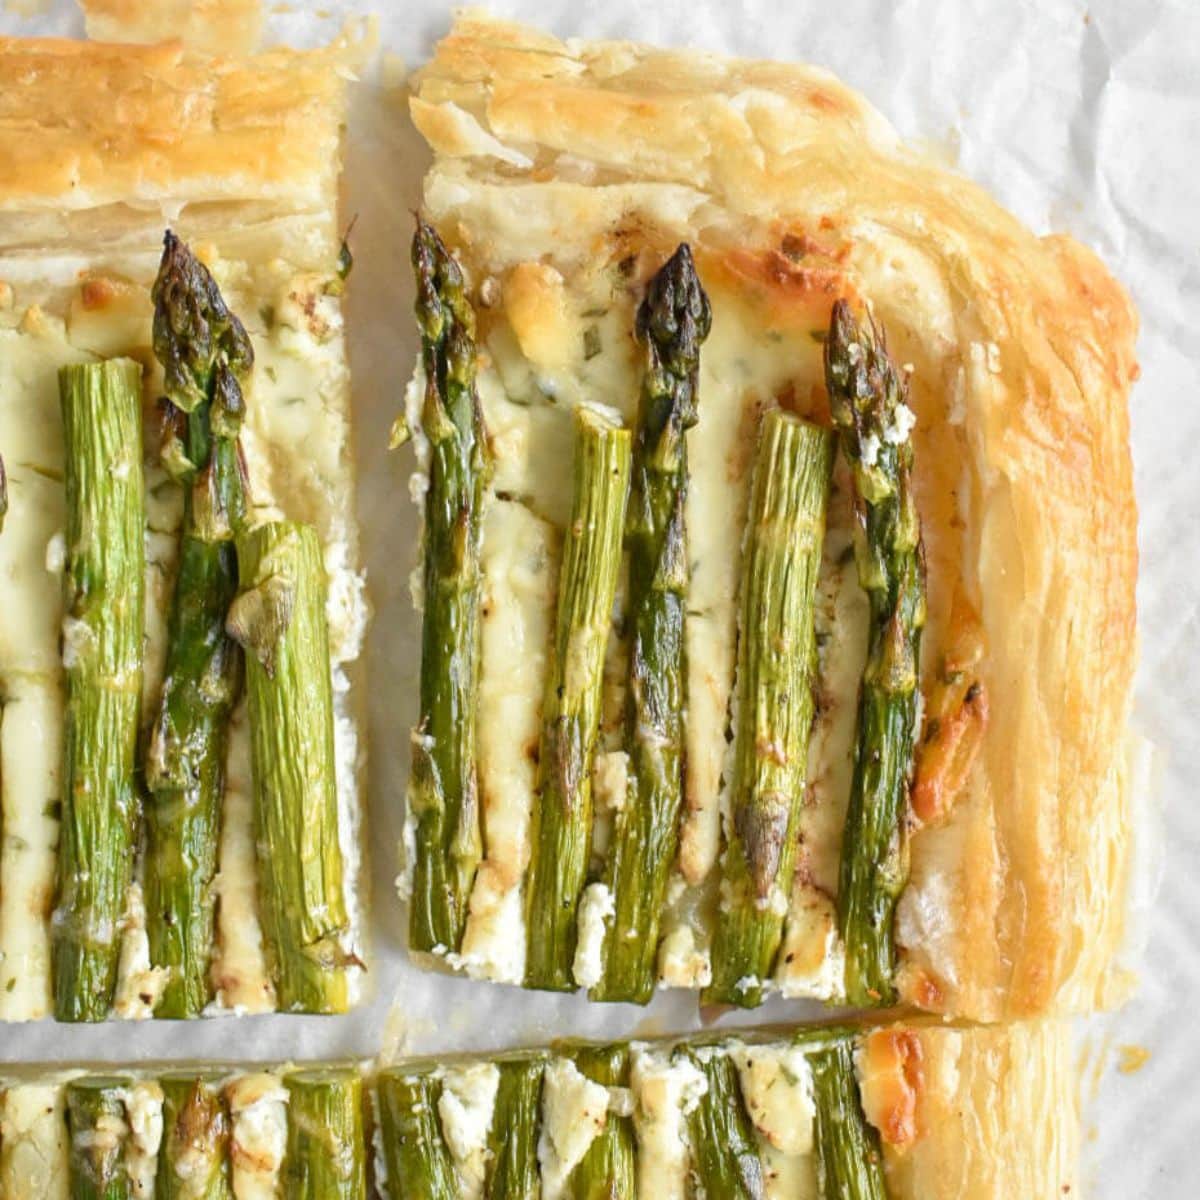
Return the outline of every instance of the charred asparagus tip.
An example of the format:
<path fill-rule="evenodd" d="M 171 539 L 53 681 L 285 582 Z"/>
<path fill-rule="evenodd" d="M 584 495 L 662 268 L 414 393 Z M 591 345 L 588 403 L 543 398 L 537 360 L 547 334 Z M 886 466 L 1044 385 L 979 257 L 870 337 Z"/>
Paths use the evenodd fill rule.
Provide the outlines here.
<path fill-rule="evenodd" d="M 233 373 L 236 383 L 244 379 L 253 365 L 253 349 L 241 321 L 229 310 L 210 271 L 172 231 L 166 230 L 158 275 L 152 290 L 154 306 L 153 349 L 164 370 L 164 384 L 169 398 L 187 413 L 209 399 L 211 373 L 222 360 Z"/>
<path fill-rule="evenodd" d="M 653 340 L 659 350 L 663 366 L 674 374 L 684 376 L 696 371 L 700 343 L 706 339 L 711 327 L 711 306 L 699 280 L 689 245 L 682 242 L 673 255 L 652 279 L 637 314 L 637 330 L 640 338 Z"/>

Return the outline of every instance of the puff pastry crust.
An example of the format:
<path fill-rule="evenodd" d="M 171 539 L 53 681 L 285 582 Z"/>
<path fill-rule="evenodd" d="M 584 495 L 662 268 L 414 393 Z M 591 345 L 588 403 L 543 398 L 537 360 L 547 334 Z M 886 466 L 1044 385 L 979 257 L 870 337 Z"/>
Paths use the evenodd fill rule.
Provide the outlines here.
<path fill-rule="evenodd" d="M 248 53 L 256 47 L 263 28 L 264 18 L 261 0 L 154 0 L 153 4 L 140 0 L 79 0 L 85 14 L 88 37 L 98 41 L 149 43 L 178 39 L 199 50 L 217 54 Z"/>
<path fill-rule="evenodd" d="M 140 205 L 278 200 L 286 210 L 326 208 L 338 173 L 343 80 L 335 70 L 337 52 L 272 51 L 248 60 L 208 58 L 174 42 L 145 47 L 61 40 L 0 38 L 0 159 L 5 169 L 0 188 L 0 209 L 72 213 L 114 204 Z"/>
<path fill-rule="evenodd" d="M 895 1026 L 866 1036 L 891 1044 L 899 1043 L 912 1084 L 912 1098 L 901 1115 L 911 1119 L 912 1139 L 896 1145 L 882 1132 L 890 1195 L 925 1200 L 1022 1200 L 1027 1197 L 1049 1200 L 1077 1193 L 1079 1140 L 1077 1077 L 1067 1023 L 1052 1020 L 1011 1024 L 1005 1027 L 960 1029 L 933 1025 Z"/>
<path fill-rule="evenodd" d="M 1093 254 L 1068 236 L 1035 236 L 977 186 L 909 149 L 864 99 L 817 68 L 651 49 L 623 42 L 569 43 L 470 11 L 460 17 L 415 81 L 411 116 L 437 156 L 424 188 L 427 209 L 478 280 L 499 279 L 515 329 L 523 309 L 553 321 L 558 290 L 607 262 L 634 263 L 690 241 L 716 308 L 729 296 L 752 309 L 760 323 L 800 344 L 822 326 L 839 294 L 869 300 L 889 332 L 895 357 L 912 366 L 918 495 L 930 568 L 923 690 L 932 704 L 941 676 L 967 663 L 988 702 L 973 754 L 911 837 L 911 878 L 899 911 L 902 998 L 928 1009 L 987 1021 L 1112 1002 L 1127 980 L 1113 962 L 1123 936 L 1132 833 L 1126 722 L 1135 657 L 1135 519 L 1127 415 L 1137 321 L 1130 299 Z M 816 345 L 792 362 L 783 402 L 819 415 L 825 402 Z M 559 279 L 553 288 L 535 286 L 538 273 Z M 542 353 L 531 336 L 525 356 Z"/>

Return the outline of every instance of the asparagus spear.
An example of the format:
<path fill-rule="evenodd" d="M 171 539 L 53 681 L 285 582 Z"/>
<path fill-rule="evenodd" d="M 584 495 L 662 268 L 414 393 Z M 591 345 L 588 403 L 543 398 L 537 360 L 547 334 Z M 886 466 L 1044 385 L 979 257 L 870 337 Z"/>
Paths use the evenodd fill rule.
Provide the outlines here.
<path fill-rule="evenodd" d="M 913 416 L 906 406 L 907 383 L 888 356 L 884 335 L 872 318 L 859 324 L 843 300 L 835 304 L 824 354 L 832 418 L 852 472 L 857 523 L 855 548 L 860 582 L 868 594 L 870 611 L 869 649 L 859 695 L 857 749 L 851 793 L 843 835 L 838 898 L 840 927 L 846 950 L 846 1000 L 853 1005 L 886 1004 L 894 1000 L 893 978 L 896 954 L 892 928 L 895 906 L 907 876 L 907 797 L 917 733 L 919 647 L 925 612 L 923 552 L 911 478 L 914 451 L 908 433 Z"/>
<path fill-rule="evenodd" d="M 452 1161 L 442 1135 L 438 1111 L 441 1083 L 432 1071 L 415 1073 L 390 1070 L 380 1074 L 377 1082 L 378 1118 L 387 1180 L 387 1194 L 391 1200 L 458 1200 L 458 1184 Z"/>
<path fill-rule="evenodd" d="M 738 709 L 720 909 L 713 954 L 713 979 L 703 998 L 710 1003 L 759 1004 L 780 943 L 794 871 L 796 823 L 805 785 L 808 740 L 814 709 L 812 690 L 815 670 L 814 599 L 820 561 L 831 468 L 832 439 L 825 431 L 775 408 L 763 416 L 745 541 L 738 657 Z"/>
<path fill-rule="evenodd" d="M 685 1051 L 707 1080 L 708 1088 L 688 1119 L 694 1174 L 700 1185 L 702 1195 L 730 1200 L 764 1200 L 766 1193 L 762 1165 L 758 1155 L 755 1132 L 742 1098 L 736 1068 L 728 1055 L 718 1048 L 697 1048 Z"/>
<path fill-rule="evenodd" d="M 182 473 L 187 483 L 178 572 L 169 617 L 166 671 L 144 766 L 150 798 L 146 808 L 148 843 L 144 865 L 150 962 L 169 971 L 156 1011 L 159 1017 L 197 1017 L 213 996 L 209 970 L 214 935 L 213 881 L 217 868 L 227 722 L 241 685 L 241 654 L 223 626 L 238 583 L 234 536 L 244 523 L 246 505 L 238 439 L 244 408 L 241 387 L 253 363 L 252 347 L 239 319 L 229 311 L 210 273 L 175 235 L 168 231 L 155 286 L 154 349 L 164 369 L 168 425 L 164 460 Z"/>
<path fill-rule="evenodd" d="M 543 707 L 537 801 L 534 807 L 526 901 L 528 949 L 525 983 L 530 987 L 572 991 L 576 932 L 576 910 L 588 866 L 593 818 L 591 773 L 600 709 L 603 663 L 619 571 L 631 456 L 630 433 L 589 408 L 576 408 L 575 488 L 561 567 L 553 658 Z"/>
<path fill-rule="evenodd" d="M 475 320 L 460 268 L 432 227 L 419 218 L 411 252 L 417 283 L 416 311 L 421 333 L 426 391 L 421 425 L 432 446 L 425 518 L 424 598 L 419 724 L 413 735 L 413 766 L 408 801 L 415 824 L 415 856 L 410 914 L 409 944 L 416 950 L 458 949 L 464 929 L 471 887 L 482 850 L 476 769 L 476 694 L 479 664 L 480 548 L 483 500 L 490 460 L 476 386 Z"/>
<path fill-rule="evenodd" d="M 622 1115 L 610 1108 L 603 1128 L 594 1139 L 568 1180 L 568 1191 L 573 1200 L 634 1200 L 636 1192 L 635 1138 L 631 1115 Z M 626 1044 L 581 1047 L 573 1056 L 576 1066 L 582 1074 L 605 1087 L 627 1087 L 629 1082 L 629 1053 Z"/>
<path fill-rule="evenodd" d="M 279 1006 L 283 1011 L 344 1012 L 348 1001 L 346 967 L 353 961 L 340 944 L 349 927 L 343 891 L 343 859 L 339 840 L 331 676 L 325 612 L 325 581 L 319 537 L 310 526 L 279 520 L 238 535 L 237 548 L 241 590 L 229 612 L 228 630 L 245 650 L 262 923 Z"/>
<path fill-rule="evenodd" d="M 539 1055 L 498 1061 L 500 1076 L 489 1140 L 490 1157 L 485 1192 L 486 1200 L 538 1200 L 541 1192 L 537 1148 L 539 1133 L 541 1087 L 544 1061 Z"/>
<path fill-rule="evenodd" d="M 129 1200 L 130 1183 L 126 1168 L 126 1148 L 130 1132 L 123 1098 L 129 1080 L 104 1077 L 89 1077 L 71 1081 L 66 1088 L 66 1112 L 69 1141 L 68 1175 L 70 1200 Z"/>
<path fill-rule="evenodd" d="M 862 1110 L 853 1063 L 851 1039 L 845 1038 L 811 1053 L 808 1058 L 813 1078 L 818 1185 L 821 1200 L 887 1200 L 887 1190 L 884 1178 L 881 1149 L 877 1132 L 868 1124 Z"/>
<path fill-rule="evenodd" d="M 134 776 L 142 682 L 145 518 L 142 455 L 140 366 L 126 359 L 64 367 L 59 374 L 66 451 L 67 561 L 64 583 L 64 661 L 67 677 L 62 824 L 58 852 L 58 900 L 53 922 L 53 970 L 56 1018 L 66 1021 L 100 1021 L 107 1017 L 116 981 L 122 917 L 130 879 L 137 800 Z"/>
<path fill-rule="evenodd" d="M 590 993 L 593 999 L 647 1003 L 653 993 L 659 927 L 670 865 L 675 859 L 683 784 L 684 712 L 686 702 L 685 623 L 688 563 L 684 515 L 688 477 L 685 431 L 697 422 L 696 397 L 700 347 L 711 326 L 711 310 L 695 271 L 689 247 L 683 243 L 653 279 L 637 314 L 637 334 L 645 349 L 646 361 L 633 463 L 627 534 L 629 553 L 629 612 L 632 630 L 626 724 L 632 779 L 630 800 L 616 821 L 604 879 L 615 900 L 615 914 L 603 943 L 603 976 Z"/>
<path fill-rule="evenodd" d="M 6 469 L 4 463 L 3 457 L 0 455 L 0 531 L 2 531 L 5 519 L 8 512 L 9 504 Z"/>
<path fill-rule="evenodd" d="M 354 1068 L 326 1068 L 292 1072 L 284 1081 L 289 1094 L 288 1145 L 284 1168 L 284 1193 L 289 1200 L 367 1200 L 362 1111 L 362 1082 L 360 1073 Z"/>
<path fill-rule="evenodd" d="M 230 1168 L 230 1119 L 220 1088 L 212 1082 L 196 1076 L 167 1076 L 159 1081 L 163 1092 L 163 1134 L 156 1184 L 157 1200 L 234 1200 Z"/>

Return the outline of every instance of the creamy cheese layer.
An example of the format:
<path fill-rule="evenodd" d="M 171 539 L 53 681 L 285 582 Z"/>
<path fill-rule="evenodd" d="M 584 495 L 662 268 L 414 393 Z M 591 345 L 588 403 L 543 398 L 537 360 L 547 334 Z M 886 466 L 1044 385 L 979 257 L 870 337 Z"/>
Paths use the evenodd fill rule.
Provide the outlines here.
<path fill-rule="evenodd" d="M 132 355 L 147 365 L 147 549 L 143 721 L 157 702 L 166 652 L 166 616 L 173 588 L 182 492 L 156 467 L 151 402 L 159 394 L 160 374 L 150 352 L 150 284 L 156 255 L 129 259 L 148 275 L 136 283 L 115 275 L 64 273 L 54 286 L 33 278 L 4 293 L 12 306 L 0 314 L 0 450 L 8 472 L 10 507 L 0 539 L 0 581 L 4 585 L 6 616 L 0 635 L 0 749 L 3 837 L 0 853 L 0 1020 L 43 1017 L 50 1009 L 49 915 L 54 895 L 62 749 L 61 587 L 65 553 L 64 457 L 57 380 L 58 367 L 96 355 Z M 363 766 L 351 686 L 368 616 L 353 511 L 347 374 L 338 301 L 326 292 L 327 276 L 294 270 L 278 259 L 256 266 L 230 259 L 211 263 L 231 307 L 244 318 L 257 355 L 243 439 L 254 515 L 263 519 L 282 514 L 315 524 L 325 547 L 334 702 L 340 839 L 350 924 L 346 950 L 364 958 L 358 781 Z M 248 733 L 243 715 L 231 727 L 217 888 L 219 919 L 213 969 L 218 1009 L 253 1012 L 274 1006 L 258 923 Z M 142 910 L 136 886 L 127 899 L 115 1013 L 127 1017 L 148 1016 L 165 980 L 150 970 Z M 21 275 L 23 267 L 0 261 L 0 277 Z M 359 992 L 362 972 L 350 970 L 351 998 Z M 26 304 L 25 293 L 39 298 L 43 306 Z"/>
<path fill-rule="evenodd" d="M 42 1200 L 68 1200 L 68 1147 L 62 1088 L 54 1084 L 27 1083 L 7 1087 L 0 1102 L 0 1195 L 15 1197 L 26 1195 Z"/>
<path fill-rule="evenodd" d="M 707 1079 L 699 1069 L 685 1057 L 675 1060 L 669 1051 L 635 1047 L 631 1056 L 631 1085 L 635 1101 L 634 1124 L 638 1153 L 637 1194 L 668 1200 L 687 1200 L 690 1151 L 686 1119 L 707 1092 Z"/>
<path fill-rule="evenodd" d="M 488 1138 L 492 1127 L 495 1102 L 500 1079 L 500 1070 L 494 1063 L 482 1062 L 449 1068 L 444 1072 L 438 1109 L 443 1136 L 457 1172 L 460 1200 L 478 1200 L 483 1194 L 488 1162 Z"/>
<path fill-rule="evenodd" d="M 288 1113 L 288 1092 L 276 1075 L 263 1073 L 236 1078 L 225 1089 L 231 1117 L 231 1144 L 232 1182 L 236 1200 L 276 1200 L 287 1143 Z"/>
<path fill-rule="evenodd" d="M 542 1188 L 542 1200 L 559 1200 L 574 1169 L 583 1159 L 592 1143 L 606 1125 L 610 1099 L 608 1089 L 584 1076 L 570 1059 L 556 1058 L 545 1067 L 542 1090 L 542 1126 L 537 1150 Z"/>
<path fill-rule="evenodd" d="M 494 461 L 484 524 L 478 766 L 484 810 L 485 856 L 475 883 L 463 952 L 448 961 L 478 976 L 519 983 L 523 973 L 525 930 L 520 895 L 529 855 L 528 827 L 536 795 L 536 752 L 557 584 L 557 548 L 571 508 L 572 410 L 581 403 L 605 404 L 631 425 L 635 422 L 643 368 L 632 322 L 644 288 L 614 263 L 552 264 L 521 258 L 518 244 L 497 239 L 466 253 L 480 325 L 479 393 Z M 710 980 L 709 939 L 718 899 L 722 795 L 732 723 L 736 720 L 735 666 L 743 533 L 758 424 L 763 410 L 779 402 L 818 416 L 824 393 L 819 332 L 767 312 L 721 278 L 706 278 L 713 311 L 713 328 L 701 351 L 698 424 L 687 433 L 690 474 L 686 513 L 688 545 L 686 775 L 679 848 L 657 953 L 662 985 L 700 988 Z M 851 517 L 845 474 L 839 469 L 831 502 L 818 601 L 819 700 L 798 833 L 797 871 L 791 895 L 779 897 L 789 912 L 775 979 L 766 982 L 788 995 L 834 999 L 842 992 L 842 957 L 835 906 L 841 833 L 850 784 L 857 688 L 865 653 L 866 607 L 848 553 Z M 622 742 L 627 647 L 622 638 L 623 602 L 618 599 L 606 662 L 601 731 L 594 773 L 593 879 L 601 871 L 614 821 L 630 785 Z M 578 909 L 577 983 L 595 983 L 605 909 L 590 889 Z M 423 475 L 413 493 L 423 504 Z M 417 416 L 414 386 L 408 416 Z"/>
<path fill-rule="evenodd" d="M 728 1051 L 737 1068 L 743 1103 L 755 1128 L 767 1197 L 771 1200 L 816 1200 L 819 1196 L 813 1148 L 815 1106 L 813 1096 L 811 1072 L 803 1051 L 796 1047 L 783 1045 L 751 1046 L 734 1044 Z"/>
<path fill-rule="evenodd" d="M 163 1095 L 161 1087 L 154 1081 L 139 1081 L 126 1090 L 124 1097 L 129 1136 L 125 1152 L 125 1167 L 130 1185 L 130 1193 L 134 1200 L 155 1200 L 158 1158 L 163 1132 Z"/>

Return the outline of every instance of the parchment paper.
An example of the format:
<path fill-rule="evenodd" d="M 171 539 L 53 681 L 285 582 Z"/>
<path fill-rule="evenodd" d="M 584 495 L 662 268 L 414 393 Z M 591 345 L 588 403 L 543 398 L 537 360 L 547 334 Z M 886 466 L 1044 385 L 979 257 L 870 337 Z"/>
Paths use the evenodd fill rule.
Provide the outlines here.
<path fill-rule="evenodd" d="M 1036 230 L 1064 229 L 1094 246 L 1131 290 L 1142 314 L 1141 375 L 1132 403 L 1142 562 L 1139 597 L 1142 649 L 1135 724 L 1160 750 L 1161 855 L 1148 855 L 1144 891 L 1157 894 L 1140 963 L 1143 984 L 1122 1013 L 1079 1023 L 1086 1133 L 1083 1190 L 1101 1200 L 1191 1197 L 1200 1179 L 1195 1144 L 1200 1127 L 1200 1024 L 1192 1014 L 1200 982 L 1200 808 L 1196 801 L 1200 648 L 1200 348 L 1200 3 L 1191 0 L 844 0 L 607 0 L 603 5 L 559 0 L 513 0 L 493 8 L 566 36 L 621 37 L 821 63 L 861 90 L 903 131 L 983 183 Z M 346 1019 L 277 1017 L 78 1028 L 45 1024 L 0 1028 L 0 1060 L 75 1062 L 177 1058 L 270 1059 L 492 1048 L 570 1033 L 591 1036 L 683 1030 L 697 1023 L 694 998 L 660 995 L 649 1009 L 599 1005 L 418 972 L 406 960 L 400 907 L 392 887 L 415 695 L 417 625 L 406 590 L 416 526 L 405 485 L 410 459 L 384 453 L 387 430 L 415 355 L 406 242 L 427 154 L 393 85 L 401 62 L 417 67 L 449 25 L 449 0 L 325 0 L 321 3 L 272 6 L 267 40 L 311 45 L 330 39 L 348 17 L 375 12 L 383 54 L 355 91 L 347 145 L 345 214 L 358 214 L 355 269 L 348 304 L 359 470 L 358 497 L 375 619 L 368 640 L 374 1002 Z M 82 35 L 82 21 L 68 0 L 5 0 L 0 33 Z M 820 1007 L 777 1000 L 741 1023 L 820 1016 Z M 1151 1053 L 1139 1071 L 1123 1072 L 1139 1056 L 1126 1047 Z"/>

